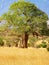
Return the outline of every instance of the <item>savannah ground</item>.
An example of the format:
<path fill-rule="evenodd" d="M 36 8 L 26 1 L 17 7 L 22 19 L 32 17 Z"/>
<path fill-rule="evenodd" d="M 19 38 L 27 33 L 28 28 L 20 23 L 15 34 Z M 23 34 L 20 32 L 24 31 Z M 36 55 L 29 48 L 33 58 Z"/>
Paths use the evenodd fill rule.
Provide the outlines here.
<path fill-rule="evenodd" d="M 13 47 L 8 48 L 10 47 L 0 47 L 0 65 L 49 65 L 49 52 L 45 49 L 47 48 L 38 48 L 40 49 L 36 48 L 29 48 L 25 49 Z"/>

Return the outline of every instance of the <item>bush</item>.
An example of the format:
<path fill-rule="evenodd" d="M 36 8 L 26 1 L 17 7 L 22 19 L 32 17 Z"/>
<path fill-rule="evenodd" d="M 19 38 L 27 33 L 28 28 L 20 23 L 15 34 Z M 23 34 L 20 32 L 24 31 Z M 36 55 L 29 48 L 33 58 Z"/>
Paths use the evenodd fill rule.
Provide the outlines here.
<path fill-rule="evenodd" d="M 48 46 L 47 51 L 49 51 L 49 47 Z"/>
<path fill-rule="evenodd" d="M 47 46 L 46 42 L 43 41 L 41 45 L 41 47 L 46 48 Z"/>
<path fill-rule="evenodd" d="M 34 47 L 35 44 L 38 39 L 36 38 L 38 37 L 30 37 L 29 40 L 28 46 L 31 47 L 29 46 Z"/>
<path fill-rule="evenodd" d="M 31 43 L 28 43 L 27 46 L 30 47 L 31 47 Z"/>
<path fill-rule="evenodd" d="M 10 40 L 9 42 L 8 40 L 6 45 L 9 47 L 11 47 L 11 45 Z"/>
<path fill-rule="evenodd" d="M 3 46 L 4 44 L 3 39 L 4 38 L 0 37 L 0 46 Z"/>
<path fill-rule="evenodd" d="M 40 44 L 35 47 L 37 48 L 41 48 L 41 44 Z"/>

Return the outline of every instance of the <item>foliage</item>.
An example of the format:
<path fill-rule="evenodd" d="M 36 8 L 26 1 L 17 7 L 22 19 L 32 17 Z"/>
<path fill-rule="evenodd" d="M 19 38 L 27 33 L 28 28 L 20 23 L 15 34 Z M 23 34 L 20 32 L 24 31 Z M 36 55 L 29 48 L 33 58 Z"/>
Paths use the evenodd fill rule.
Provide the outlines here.
<path fill-rule="evenodd" d="M 44 48 L 47 48 L 47 45 L 45 41 L 43 39 L 42 43 L 37 45 L 36 48 L 42 48 L 40 47 Z"/>
<path fill-rule="evenodd" d="M 4 44 L 3 39 L 4 38 L 0 37 L 0 46 L 3 46 Z"/>
<path fill-rule="evenodd" d="M 47 46 L 46 42 L 44 41 L 42 41 L 41 47 L 46 48 Z"/>
<path fill-rule="evenodd" d="M 41 48 L 41 44 L 40 44 L 35 47 L 37 48 Z"/>
<path fill-rule="evenodd" d="M 46 51 L 49 51 L 49 47 L 45 48 L 48 50 Z"/>
<path fill-rule="evenodd" d="M 7 36 L 6 42 L 6 46 L 10 47 L 13 46 L 18 47 L 18 43 L 20 39 L 16 36 L 11 37 L 10 35 L 9 37 Z"/>
<path fill-rule="evenodd" d="M 1 19 L 2 21 L 3 19 L 0 15 L 0 21 L 1 23 Z"/>
<path fill-rule="evenodd" d="M 45 12 L 42 12 L 40 9 L 38 9 L 35 4 L 33 4 L 29 2 L 22 1 L 20 2 L 19 0 L 18 2 L 15 2 L 10 6 L 8 13 L 6 13 L 3 16 L 5 20 L 7 20 L 9 24 L 10 25 L 16 26 L 16 29 L 17 31 L 22 33 L 22 32 L 33 32 L 33 31 L 37 31 L 38 30 L 39 31 L 39 30 L 42 30 L 46 28 L 46 24 L 45 23 L 46 23 L 46 21 L 48 19 L 47 14 Z M 44 24 L 45 24 L 45 25 Z"/>
<path fill-rule="evenodd" d="M 11 42 L 9 41 L 8 40 L 6 45 L 9 47 L 11 47 Z"/>
<path fill-rule="evenodd" d="M 49 44 L 49 37 L 45 39 L 48 41 Z"/>
<path fill-rule="evenodd" d="M 29 40 L 28 46 L 30 46 L 34 47 L 35 44 L 38 39 L 36 38 L 38 37 L 30 37 Z"/>

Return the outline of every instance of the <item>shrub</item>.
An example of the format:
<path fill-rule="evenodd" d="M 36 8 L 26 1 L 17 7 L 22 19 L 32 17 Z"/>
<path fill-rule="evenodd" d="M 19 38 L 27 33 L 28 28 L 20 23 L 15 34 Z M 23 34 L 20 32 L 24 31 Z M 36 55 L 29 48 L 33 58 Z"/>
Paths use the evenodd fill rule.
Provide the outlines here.
<path fill-rule="evenodd" d="M 6 45 L 9 47 L 11 47 L 10 40 L 9 42 L 8 40 Z"/>
<path fill-rule="evenodd" d="M 47 51 L 49 51 L 49 47 L 47 47 Z"/>
<path fill-rule="evenodd" d="M 29 40 L 28 46 L 31 47 L 29 46 L 34 47 L 35 44 L 38 39 L 36 38 L 38 37 L 30 37 Z"/>
<path fill-rule="evenodd" d="M 4 44 L 3 39 L 4 38 L 0 37 L 0 46 L 3 46 Z"/>
<path fill-rule="evenodd" d="M 35 47 L 37 48 L 41 48 L 41 44 L 40 44 Z"/>
<path fill-rule="evenodd" d="M 41 47 L 46 48 L 47 46 L 46 42 L 42 41 Z"/>
<path fill-rule="evenodd" d="M 45 39 L 47 40 L 48 44 L 49 42 L 49 37 Z"/>
<path fill-rule="evenodd" d="M 27 46 L 30 47 L 31 47 L 31 43 L 28 43 Z"/>

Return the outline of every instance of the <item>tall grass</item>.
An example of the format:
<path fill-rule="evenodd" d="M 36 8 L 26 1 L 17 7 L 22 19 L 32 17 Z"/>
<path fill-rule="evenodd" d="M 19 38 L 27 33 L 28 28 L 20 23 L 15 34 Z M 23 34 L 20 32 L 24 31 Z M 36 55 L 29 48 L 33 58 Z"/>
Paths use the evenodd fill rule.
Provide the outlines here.
<path fill-rule="evenodd" d="M 37 49 L 35 48 L 30 48 L 24 49 L 13 47 L 14 48 L 10 47 L 11 48 L 7 47 L 0 47 L 0 65 L 49 65 L 49 52 L 44 48 Z"/>

